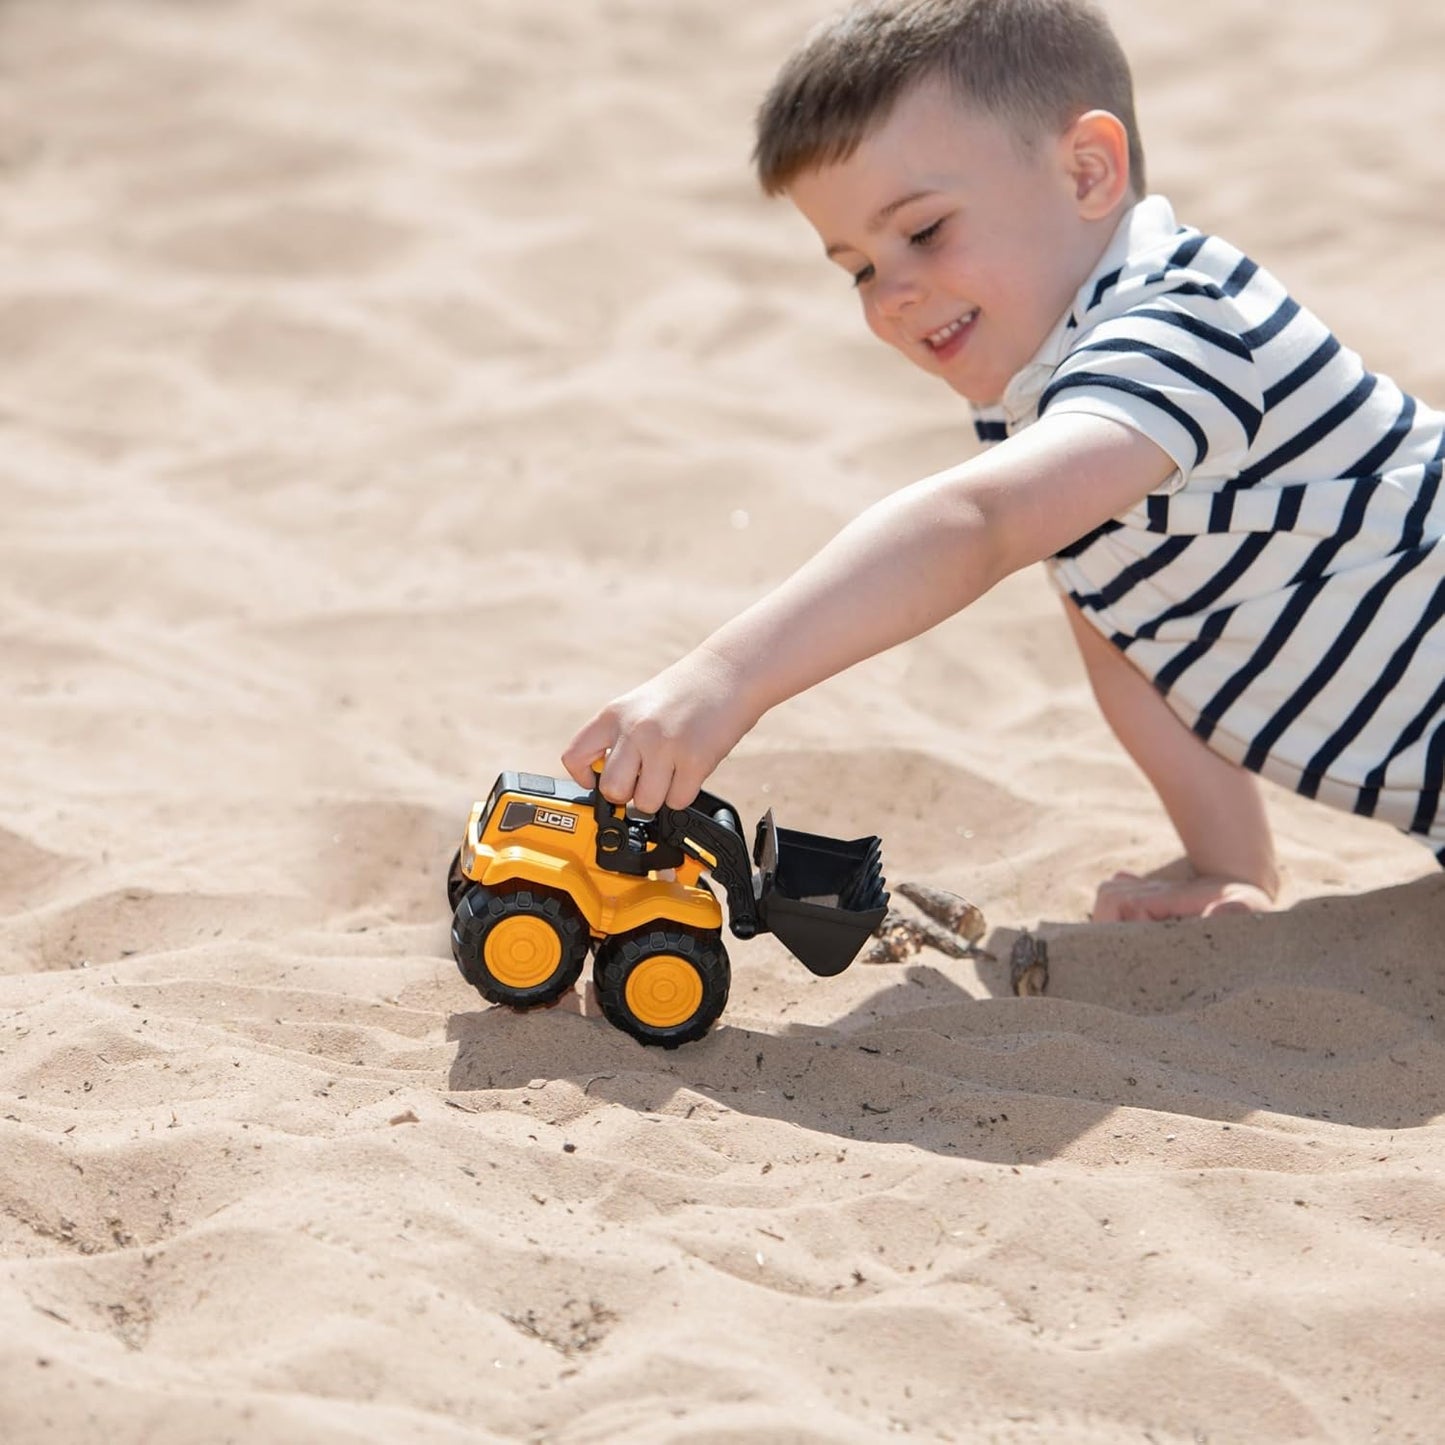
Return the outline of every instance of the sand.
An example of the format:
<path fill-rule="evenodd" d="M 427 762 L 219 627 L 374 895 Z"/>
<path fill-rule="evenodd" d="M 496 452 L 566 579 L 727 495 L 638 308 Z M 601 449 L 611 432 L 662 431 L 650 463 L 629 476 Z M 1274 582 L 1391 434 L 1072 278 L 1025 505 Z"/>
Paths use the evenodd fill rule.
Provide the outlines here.
<path fill-rule="evenodd" d="M 744 815 L 827 833 L 883 835 L 888 875 L 957 891 L 983 908 L 998 961 L 1025 927 L 1049 940 L 1053 977 L 1044 998 L 1012 998 L 1003 962 L 932 953 L 816 980 L 769 938 L 733 945 L 734 997 L 709 1038 L 674 1053 L 643 1049 L 577 1003 L 525 1017 L 487 1008 L 452 965 L 441 880 L 471 803 L 504 767 L 554 773 L 566 738 L 604 700 L 676 656 L 878 496 L 973 450 L 967 410 L 866 336 L 852 299 L 796 216 L 756 196 L 747 170 L 751 110 L 780 56 L 827 7 L 817 0 L 7 0 L 0 8 L 0 601 L 0 1436 L 8 1445 L 435 1442 L 1211 1442 L 1439 1440 L 1445 1319 L 1445 883 L 1425 851 L 1381 827 L 1271 792 L 1289 905 L 1274 917 L 1143 926 L 1086 923 L 1100 872 L 1166 864 L 1177 851 L 1152 799 L 1097 719 L 1043 575 L 1017 575 L 966 615 L 772 713 L 713 778 Z M 1445 19 L 1409 1 L 1111 3 L 1134 60 L 1153 179 L 1189 221 L 1227 234 L 1281 274 L 1378 368 L 1444 402 Z"/>

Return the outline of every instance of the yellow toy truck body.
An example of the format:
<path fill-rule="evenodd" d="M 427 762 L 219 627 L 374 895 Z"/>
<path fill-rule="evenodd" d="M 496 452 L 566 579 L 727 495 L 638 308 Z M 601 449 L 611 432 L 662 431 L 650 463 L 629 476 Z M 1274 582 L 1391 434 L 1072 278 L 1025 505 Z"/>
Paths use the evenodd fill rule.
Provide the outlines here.
<path fill-rule="evenodd" d="M 705 1035 L 726 1004 L 731 968 L 721 938 L 725 912 L 712 885 L 723 889 L 729 929 L 741 939 L 770 930 L 813 972 L 827 976 L 846 968 L 887 910 L 878 838 L 841 841 L 777 828 L 769 812 L 758 825 L 752 867 L 736 810 L 719 798 L 702 792 L 691 807 L 644 815 L 609 804 L 596 789 L 536 774 L 503 772 L 486 800 L 474 805 L 448 878 L 453 953 L 464 977 L 490 1001 L 522 1010 L 551 1005 L 573 988 L 590 950 L 599 1002 L 607 1019 L 642 1042 L 671 1048 Z"/>
<path fill-rule="evenodd" d="M 569 894 L 579 908 L 594 939 L 632 930 L 655 920 L 675 921 L 702 929 L 721 930 L 724 914 L 713 892 L 699 881 L 705 868 L 701 859 L 689 857 L 660 877 L 655 869 L 639 876 L 608 871 L 596 865 L 598 823 L 591 793 L 547 779 L 561 793 L 546 802 L 533 795 L 508 794 L 473 805 L 458 863 L 466 878 L 488 887 L 520 881 L 544 884 Z"/>

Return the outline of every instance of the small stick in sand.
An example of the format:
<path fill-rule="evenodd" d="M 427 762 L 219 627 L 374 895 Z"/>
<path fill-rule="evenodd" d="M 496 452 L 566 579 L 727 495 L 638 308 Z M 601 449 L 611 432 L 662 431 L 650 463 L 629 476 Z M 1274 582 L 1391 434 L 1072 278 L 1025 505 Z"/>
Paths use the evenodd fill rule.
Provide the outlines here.
<path fill-rule="evenodd" d="M 923 884 L 904 881 L 897 885 L 899 893 L 911 902 L 929 918 L 942 925 L 963 940 L 972 949 L 984 935 L 987 925 L 982 911 L 974 904 L 955 894 Z"/>
<path fill-rule="evenodd" d="M 1043 994 L 1049 981 L 1048 952 L 1047 942 L 1024 930 L 1013 944 L 1010 957 L 1010 977 L 1014 993 L 1018 996 L 1038 996 Z"/>
<path fill-rule="evenodd" d="M 922 945 L 922 939 L 916 921 L 895 910 L 889 909 L 883 921 L 874 934 L 874 942 L 864 957 L 864 963 L 894 963 L 903 961 L 918 952 Z"/>

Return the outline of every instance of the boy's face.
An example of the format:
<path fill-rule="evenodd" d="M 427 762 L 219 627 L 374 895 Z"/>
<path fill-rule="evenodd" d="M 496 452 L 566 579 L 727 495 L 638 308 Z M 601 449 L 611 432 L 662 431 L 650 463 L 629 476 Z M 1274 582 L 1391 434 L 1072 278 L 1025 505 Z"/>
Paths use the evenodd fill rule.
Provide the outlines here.
<path fill-rule="evenodd" d="M 887 120 L 847 160 L 797 176 L 787 194 L 819 233 L 831 259 L 853 276 L 872 332 L 977 405 L 998 402 L 1011 378 L 1031 360 L 1093 268 L 1109 237 L 1080 213 L 1082 192 L 1063 139 L 1043 138 L 1026 151 L 1004 122 L 961 104 L 943 84 L 931 83 L 902 96 Z"/>

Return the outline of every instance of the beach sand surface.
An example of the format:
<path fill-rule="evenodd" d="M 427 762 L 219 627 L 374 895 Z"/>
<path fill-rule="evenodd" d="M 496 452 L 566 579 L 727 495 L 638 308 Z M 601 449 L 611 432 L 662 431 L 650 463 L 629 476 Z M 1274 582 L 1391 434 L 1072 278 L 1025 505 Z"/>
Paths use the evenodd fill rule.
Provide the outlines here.
<path fill-rule="evenodd" d="M 672 1053 L 641 1048 L 576 999 L 536 1015 L 489 1009 L 452 964 L 442 880 L 471 803 L 503 768 L 555 774 L 565 740 L 604 701 L 676 657 L 880 496 L 974 451 L 967 407 L 868 338 L 844 278 L 788 206 L 760 198 L 748 172 L 751 112 L 781 57 L 828 7 L 814 0 L 4 0 L 0 24 L 0 1158 L 0 1437 L 9 1445 L 440 1445 L 445 1442 L 1078 1442 L 1438 1441 L 1445 1400 L 1445 884 L 1427 851 L 1379 826 L 1270 791 L 1288 889 L 1279 914 L 1134 927 L 1086 922 L 1100 874 L 1169 865 L 1178 849 L 1150 794 L 1099 721 L 1042 572 L 1014 576 L 963 616 L 769 714 L 712 780 L 744 817 L 845 837 L 880 833 L 889 880 L 931 883 L 983 908 L 989 957 L 916 956 L 815 979 L 770 937 L 733 945 L 732 1001 L 707 1039 Z M 1108 4 L 1133 59 L 1153 182 L 1188 220 L 1243 245 L 1405 388 L 1444 403 L 1445 13 L 1402 0 Z M 1013 998 L 1005 961 L 1025 928 L 1048 940 L 1052 979 L 1044 997 Z"/>

